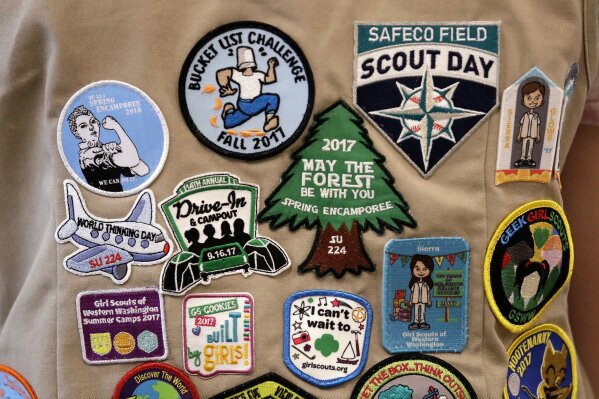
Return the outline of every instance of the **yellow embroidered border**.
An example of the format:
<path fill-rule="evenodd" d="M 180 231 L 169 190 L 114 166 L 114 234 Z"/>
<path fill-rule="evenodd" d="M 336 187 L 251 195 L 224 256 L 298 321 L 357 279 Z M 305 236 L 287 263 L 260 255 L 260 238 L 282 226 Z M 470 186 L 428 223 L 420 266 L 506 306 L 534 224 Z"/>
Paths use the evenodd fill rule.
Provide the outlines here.
<path fill-rule="evenodd" d="M 519 207 L 508 215 L 501 223 L 496 230 L 488 246 L 484 262 L 484 285 L 488 303 L 499 322 L 507 329 L 514 333 L 521 333 L 533 326 L 562 290 L 569 284 L 572 274 L 574 266 L 574 248 L 569 223 L 563 210 L 559 204 L 550 200 L 538 200 L 526 204 Z M 519 216 L 528 211 L 540 207 L 548 207 L 554 209 L 560 216 L 564 222 L 570 247 L 570 254 L 569 269 L 567 277 L 564 283 L 530 321 L 522 325 L 516 325 L 511 323 L 502 314 L 494 298 L 491 285 L 491 262 L 496 245 L 503 231 Z"/>
<path fill-rule="evenodd" d="M 509 171 L 504 171 L 500 170 L 496 171 L 495 180 L 495 184 L 498 185 L 510 182 L 521 181 L 535 182 L 542 183 L 548 183 L 551 181 L 552 173 L 551 171 L 546 170 L 539 172 L 535 169 L 533 174 L 530 169 L 519 169 L 516 174 Z"/>
<path fill-rule="evenodd" d="M 519 336 L 510 346 L 507 351 L 508 360 L 510 358 L 512 353 L 518 345 L 528 337 L 541 331 L 550 331 L 555 333 L 564 341 L 568 348 L 568 353 L 570 354 L 572 367 L 572 378 L 573 390 L 570 399 L 576 399 L 578 388 L 577 356 L 575 348 L 572 341 L 565 331 L 556 325 L 550 324 L 544 324 L 534 328 Z M 509 399 L 509 395 L 507 391 L 507 380 L 504 386 L 503 395 L 504 399 Z"/>

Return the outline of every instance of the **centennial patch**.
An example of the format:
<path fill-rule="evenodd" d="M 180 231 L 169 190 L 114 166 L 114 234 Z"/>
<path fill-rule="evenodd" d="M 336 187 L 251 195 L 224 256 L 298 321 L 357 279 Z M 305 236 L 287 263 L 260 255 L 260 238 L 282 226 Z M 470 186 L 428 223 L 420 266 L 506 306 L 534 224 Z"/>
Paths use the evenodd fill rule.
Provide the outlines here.
<path fill-rule="evenodd" d="M 132 369 L 123 376 L 116 386 L 112 399 L 162 398 L 185 399 L 199 399 L 198 393 L 195 387 L 188 377 L 180 370 L 174 367 L 164 363 L 153 362 L 143 364 Z"/>
<path fill-rule="evenodd" d="M 188 373 L 197 375 L 203 378 L 209 378 L 221 374 L 250 374 L 254 369 L 254 304 L 253 297 L 247 293 L 234 293 L 212 294 L 188 294 L 183 301 L 183 328 L 185 369 Z"/>
<path fill-rule="evenodd" d="M 554 175 L 561 189 L 560 162 L 561 138 L 567 107 L 572 96 L 579 77 L 579 66 L 577 63 L 573 63 L 568 70 L 564 84 L 564 95 L 563 104 L 561 112 L 562 117 L 561 118 L 556 147 L 557 147 L 554 164 Z"/>
<path fill-rule="evenodd" d="M 398 355 L 387 359 L 375 365 L 363 375 L 352 392 L 351 399 L 365 399 L 369 398 L 386 399 L 476 399 L 477 395 L 468 381 L 458 370 L 448 363 L 438 358 L 428 355 L 415 353 Z"/>
<path fill-rule="evenodd" d="M 553 172 L 561 123 L 563 100 L 563 90 L 556 85 L 539 69 L 534 67 L 504 91 L 502 101 L 496 173 L 495 180 L 496 185 L 514 181 L 529 181 L 543 183 L 550 183 Z"/>
<path fill-rule="evenodd" d="M 183 65 L 179 82 L 179 101 L 183 115 L 190 129 L 199 140 L 213 150 L 221 154 L 242 159 L 258 159 L 270 156 L 281 151 L 294 142 L 305 128 L 312 110 L 314 97 L 314 84 L 311 70 L 307 60 L 299 47 L 288 35 L 273 26 L 257 22 L 237 22 L 222 26 L 208 33 L 194 46 Z"/>
<path fill-rule="evenodd" d="M 574 266 L 574 250 L 569 225 L 563 210 L 556 202 L 545 200 L 531 202 L 521 206 L 504 219 L 493 236 L 487 250 L 484 268 L 484 283 L 488 301 L 496 317 L 509 330 L 516 333 L 525 331 L 533 325 L 565 285 L 569 282 Z"/>
<path fill-rule="evenodd" d="M 140 191 L 151 183 L 159 174 L 166 160 L 168 149 L 168 131 L 165 120 L 159 108 L 144 92 L 126 83 L 115 81 L 99 81 L 87 85 L 72 96 L 63 109 L 60 116 L 57 131 L 57 141 L 61 157 L 66 167 L 74 179 L 86 188 L 98 194 L 114 197 L 127 196 Z"/>
<path fill-rule="evenodd" d="M 346 292 L 327 290 L 308 290 L 295 293 L 286 300 L 284 314 L 284 362 L 294 374 L 308 382 L 321 387 L 332 387 L 348 381 L 358 376 L 364 368 L 368 355 L 370 335 L 373 315 L 370 304 L 363 298 Z"/>
<path fill-rule="evenodd" d="M 275 373 L 268 373 L 262 376 L 212 397 L 209 399 L 270 399 L 274 398 L 295 399 L 317 399 L 315 397 Z"/>
<path fill-rule="evenodd" d="M 158 263 L 170 253 L 170 245 L 166 238 L 163 228 L 155 222 L 155 202 L 153 194 L 149 189 L 139 195 L 131 211 L 128 216 L 121 220 L 97 218 L 90 214 L 75 183 L 69 180 L 64 181 L 65 202 L 67 218 L 56 231 L 56 240 L 61 243 L 70 242 L 81 249 L 64 259 L 63 265 L 67 271 L 83 276 L 99 274 L 109 276 L 116 284 L 122 284 L 127 281 L 131 273 L 131 264 L 148 265 Z"/>
<path fill-rule="evenodd" d="M 83 359 L 90 364 L 118 363 L 166 359 L 167 354 L 167 347 L 163 301 L 158 288 L 141 288 L 82 292 L 77 297 L 77 312 Z"/>
<path fill-rule="evenodd" d="M 261 222 L 270 221 L 271 228 L 275 229 L 287 224 L 292 231 L 301 227 L 318 229 L 310 255 L 299 267 L 300 272 L 314 271 L 320 276 L 331 273 L 340 279 L 346 272 L 358 274 L 363 270 L 374 271 L 375 266 L 364 248 L 361 234 L 370 228 L 380 235 L 387 229 L 400 233 L 404 226 L 416 227 L 416 222 L 409 213 L 408 205 L 394 186 L 394 178 L 384 166 L 385 158 L 375 150 L 361 119 L 345 102 L 339 101 L 315 116 L 313 124 L 303 146 L 292 155 L 293 161 L 283 175 L 280 184 L 265 201 L 265 207 L 259 216 Z"/>
<path fill-rule="evenodd" d="M 465 349 L 468 338 L 468 315 L 469 243 L 461 238 L 420 238 L 389 241 L 385 248 L 385 265 L 383 277 L 383 345 L 389 353 L 412 352 L 460 352 Z"/>
<path fill-rule="evenodd" d="M 32 388 L 25 378 L 9 366 L 0 364 L 0 398 L 15 399 L 38 399 Z"/>
<path fill-rule="evenodd" d="M 395 23 L 383 24 L 360 22 L 356 24 L 355 54 L 354 101 L 368 119 L 408 160 L 424 177 L 428 177 L 445 158 L 472 132 L 476 129 L 496 106 L 499 69 L 499 22 L 438 23 Z"/>
<path fill-rule="evenodd" d="M 560 327 L 550 324 L 545 324 L 528 331 L 514 341 L 508 350 L 508 367 L 504 392 L 504 399 L 575 399 L 577 395 L 578 384 L 577 375 L 577 364 L 575 348 L 566 333 Z"/>
<path fill-rule="evenodd" d="M 256 220 L 259 192 L 258 186 L 240 182 L 236 176 L 224 173 L 199 175 L 183 181 L 175 188 L 173 196 L 161 202 L 161 209 L 181 250 L 170 259 L 163 269 L 162 276 L 162 288 L 165 293 L 180 295 L 198 283 L 209 284 L 211 279 L 233 273 L 241 273 L 246 277 L 255 272 L 261 274 L 275 276 L 290 266 L 290 262 L 286 252 L 274 241 L 258 235 Z"/>

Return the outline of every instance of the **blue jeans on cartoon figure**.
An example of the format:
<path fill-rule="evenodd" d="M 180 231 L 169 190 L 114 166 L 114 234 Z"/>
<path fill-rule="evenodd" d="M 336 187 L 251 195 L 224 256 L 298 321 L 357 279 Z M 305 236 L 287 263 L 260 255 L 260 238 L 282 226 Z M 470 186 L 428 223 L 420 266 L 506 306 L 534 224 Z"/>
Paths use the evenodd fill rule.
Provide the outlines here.
<path fill-rule="evenodd" d="M 241 125 L 253 117 L 263 112 L 266 114 L 276 114 L 278 109 L 280 100 L 278 94 L 264 93 L 250 100 L 239 99 L 237 102 L 237 108 L 232 110 L 225 114 L 223 122 L 225 128 L 232 128 Z"/>

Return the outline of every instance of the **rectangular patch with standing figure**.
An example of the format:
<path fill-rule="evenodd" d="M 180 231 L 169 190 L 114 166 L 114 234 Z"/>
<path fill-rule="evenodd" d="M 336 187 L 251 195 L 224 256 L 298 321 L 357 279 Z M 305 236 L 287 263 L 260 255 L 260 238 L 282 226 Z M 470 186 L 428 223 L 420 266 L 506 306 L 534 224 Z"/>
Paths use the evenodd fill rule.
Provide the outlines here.
<path fill-rule="evenodd" d="M 385 248 L 385 267 L 383 277 L 383 345 L 389 353 L 416 352 L 462 352 L 466 346 L 468 337 L 468 300 L 469 258 L 470 248 L 468 242 L 461 238 L 444 237 L 440 238 L 420 238 L 389 241 Z"/>
<path fill-rule="evenodd" d="M 495 185 L 516 181 L 528 181 L 542 183 L 549 183 L 552 177 L 558 142 L 559 131 L 561 123 L 563 91 L 538 68 L 534 67 L 506 89 L 503 93 L 495 181 Z"/>

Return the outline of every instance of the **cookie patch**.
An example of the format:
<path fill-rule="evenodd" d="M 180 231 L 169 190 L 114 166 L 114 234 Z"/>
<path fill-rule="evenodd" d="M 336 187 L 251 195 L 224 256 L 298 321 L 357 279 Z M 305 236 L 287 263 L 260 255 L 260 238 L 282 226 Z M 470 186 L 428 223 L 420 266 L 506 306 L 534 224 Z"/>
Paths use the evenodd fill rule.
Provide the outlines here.
<path fill-rule="evenodd" d="M 174 367 L 164 363 L 146 363 L 132 369 L 123 376 L 116 386 L 112 399 L 153 398 L 200 399 L 198 393 L 195 387 L 188 377 L 180 370 Z"/>
<path fill-rule="evenodd" d="M 0 364 L 0 398 L 15 399 L 38 399 L 34 391 L 26 379 L 13 369 L 8 366 Z"/>
<path fill-rule="evenodd" d="M 113 197 L 126 196 L 139 192 L 150 184 L 159 174 L 167 157 L 169 137 L 165 120 L 158 106 L 141 90 L 126 83 L 117 81 L 99 81 L 87 85 L 72 96 L 63 109 L 60 116 L 57 131 L 57 140 L 61 158 L 72 177 L 80 184 L 94 193 Z"/>
<path fill-rule="evenodd" d="M 269 399 L 274 398 L 297 399 L 317 399 L 315 397 L 275 373 L 269 373 L 210 398 L 211 399 Z"/>
<path fill-rule="evenodd" d="M 383 345 L 389 353 L 412 352 L 460 352 L 465 349 L 468 338 L 468 317 L 469 243 L 461 238 L 420 238 L 389 241 L 385 248 L 385 265 L 383 277 Z"/>
<path fill-rule="evenodd" d="M 165 359 L 168 353 L 165 329 L 164 307 L 162 297 L 158 288 L 141 288 L 82 292 L 77 297 L 77 307 L 78 321 L 83 357 L 88 364 L 118 363 Z"/>
<path fill-rule="evenodd" d="M 364 248 L 361 234 L 370 228 L 380 235 L 387 229 L 398 232 L 402 231 L 404 226 L 416 227 L 416 222 L 409 213 L 408 205 L 394 186 L 394 179 L 384 165 L 385 158 L 375 150 L 361 119 L 345 102 L 339 101 L 315 116 L 313 124 L 303 146 L 292 155 L 293 162 L 282 176 L 280 184 L 265 201 L 265 207 L 259 216 L 261 222 L 269 221 L 271 228 L 275 229 L 287 224 L 292 231 L 299 228 L 318 228 L 310 255 L 299 267 L 300 272 L 315 271 L 318 276 L 331 273 L 340 279 L 346 272 L 358 274 L 363 270 L 374 271 L 375 266 Z"/>
<path fill-rule="evenodd" d="M 298 45 L 286 34 L 273 26 L 262 23 L 245 21 L 224 25 L 208 33 L 194 46 L 183 65 L 179 82 L 179 101 L 183 115 L 190 129 L 200 141 L 218 153 L 240 159 L 261 159 L 280 152 L 294 142 L 305 128 L 312 110 L 314 97 L 314 84 L 311 70 L 307 60 Z"/>
<path fill-rule="evenodd" d="M 326 290 L 309 290 L 295 293 L 286 300 L 284 314 L 284 362 L 295 375 L 316 386 L 329 387 L 339 385 L 358 376 L 365 366 L 368 355 L 370 335 L 373 315 L 370 304 L 363 298 L 346 292 Z"/>
<path fill-rule="evenodd" d="M 387 359 L 375 365 L 362 376 L 352 392 L 351 399 L 365 399 L 369 398 L 386 399 L 474 399 L 478 398 L 469 382 L 461 373 L 450 364 L 436 357 L 416 353 L 398 355 Z"/>
<path fill-rule="evenodd" d="M 360 22 L 355 24 L 355 51 L 354 102 L 369 120 L 424 177 L 428 177 L 449 154 L 477 128 L 497 105 L 497 93 L 499 70 L 499 22 L 428 23 L 392 23 L 383 24 Z"/>
<path fill-rule="evenodd" d="M 254 367 L 254 299 L 249 293 L 224 293 L 222 294 L 195 294 L 186 296 L 183 303 L 183 326 L 185 370 L 189 373 L 197 375 L 203 378 L 208 378 L 221 374 L 250 374 Z"/>
<path fill-rule="evenodd" d="M 554 201 L 540 200 L 521 206 L 504 219 L 493 236 L 487 250 L 484 269 L 484 283 L 488 301 L 497 319 L 509 330 L 516 333 L 529 329 L 539 318 L 570 279 L 574 265 L 574 254 L 570 228 L 563 209 Z"/>
<path fill-rule="evenodd" d="M 150 265 L 158 263 L 170 253 L 170 244 L 167 240 L 163 229 L 155 221 L 155 202 L 153 194 L 149 189 L 139 195 L 131 211 L 127 217 L 121 220 L 97 218 L 90 214 L 75 183 L 69 180 L 64 181 L 65 202 L 67 218 L 56 231 L 56 240 L 60 243 L 69 242 L 77 246 L 80 250 L 65 258 L 63 262 L 65 269 L 72 273 L 83 276 L 99 274 L 109 276 L 116 284 L 124 284 L 128 279 L 131 273 L 131 264 L 142 265 Z"/>
<path fill-rule="evenodd" d="M 197 284 L 209 284 L 213 278 L 234 273 L 242 273 L 245 277 L 255 273 L 273 276 L 280 273 L 290 266 L 289 258 L 284 250 L 273 240 L 258 235 L 256 220 L 259 192 L 258 186 L 240 182 L 238 177 L 225 173 L 218 173 L 196 176 L 182 182 L 175 188 L 173 196 L 161 202 L 161 209 L 181 250 L 170 259 L 163 269 L 161 278 L 163 291 L 178 296 Z"/>
<path fill-rule="evenodd" d="M 504 91 L 502 101 L 496 173 L 495 180 L 496 185 L 514 181 L 529 181 L 543 183 L 547 183 L 551 181 L 557 149 L 558 136 L 561 123 L 563 91 L 556 85 L 539 69 L 534 67 Z"/>
<path fill-rule="evenodd" d="M 545 324 L 534 328 L 516 339 L 508 350 L 508 367 L 506 385 L 504 391 L 504 399 L 511 399 L 528 398 L 535 399 L 545 398 L 568 399 L 576 399 L 578 387 L 577 372 L 577 363 L 575 349 L 570 339 L 562 329 L 554 325 Z"/>

